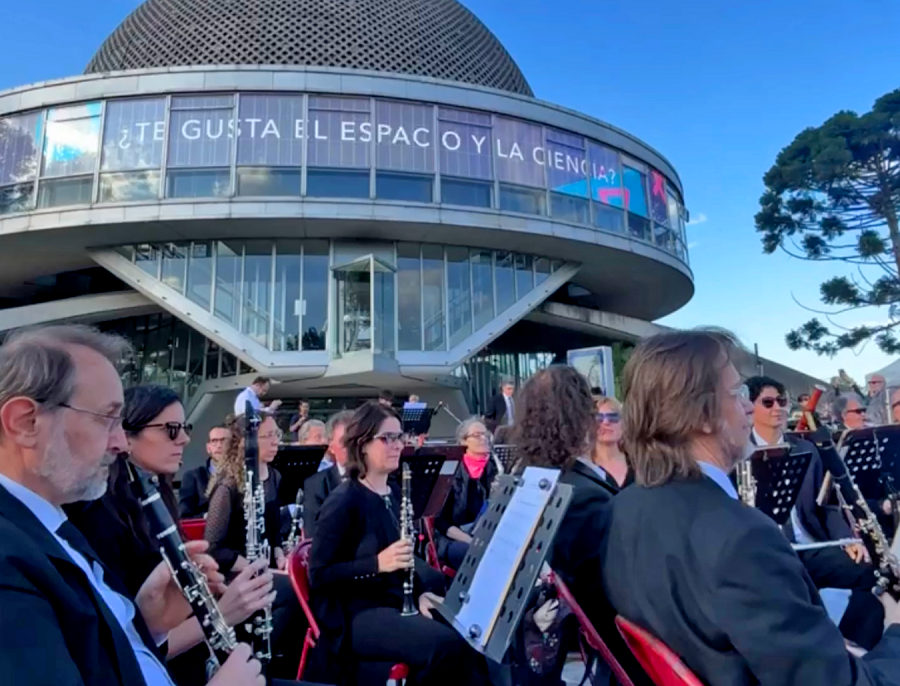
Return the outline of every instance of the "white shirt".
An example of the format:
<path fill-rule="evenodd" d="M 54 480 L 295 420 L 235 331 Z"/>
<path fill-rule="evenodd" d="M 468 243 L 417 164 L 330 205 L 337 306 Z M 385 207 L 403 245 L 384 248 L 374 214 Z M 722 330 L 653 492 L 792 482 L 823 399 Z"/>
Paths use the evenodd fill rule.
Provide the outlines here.
<path fill-rule="evenodd" d="M 808 532 L 802 524 L 796 505 L 792 509 L 790 515 L 790 521 L 796 544 L 806 544 L 815 543 L 816 541 Z M 752 431 L 753 441 L 756 445 L 761 447 L 783 443 L 783 435 L 776 436 L 776 441 L 772 444 L 767 443 L 754 428 Z"/>
<path fill-rule="evenodd" d="M 604 480 L 607 480 L 607 472 L 601 467 L 589 459 L 583 456 L 578 456 L 577 461 L 588 467 Z"/>
<path fill-rule="evenodd" d="M 249 401 L 255 412 L 259 414 L 262 408 L 262 404 L 258 396 L 252 387 L 248 387 L 241 391 L 235 400 L 234 409 L 234 414 L 237 416 L 246 414 L 246 402 Z"/>
<path fill-rule="evenodd" d="M 506 425 L 510 426 L 514 424 L 514 409 L 512 396 L 508 396 L 504 395 L 505 402 L 506 406 Z"/>
<path fill-rule="evenodd" d="M 699 466 L 706 476 L 712 480 L 728 495 L 733 499 L 738 500 L 738 495 L 733 484 L 728 476 L 722 469 L 715 465 L 704 462 L 698 462 Z"/>
<path fill-rule="evenodd" d="M 14 497 L 24 504 L 54 537 L 69 557 L 84 573 L 96 592 L 116 618 L 131 645 L 147 686 L 175 686 L 166 670 L 144 643 L 134 625 L 135 607 L 130 600 L 112 590 L 104 581 L 104 570 L 98 563 L 91 564 L 66 541 L 56 533 L 59 528 L 67 519 L 64 512 L 27 488 L 0 473 L 0 484 Z"/>

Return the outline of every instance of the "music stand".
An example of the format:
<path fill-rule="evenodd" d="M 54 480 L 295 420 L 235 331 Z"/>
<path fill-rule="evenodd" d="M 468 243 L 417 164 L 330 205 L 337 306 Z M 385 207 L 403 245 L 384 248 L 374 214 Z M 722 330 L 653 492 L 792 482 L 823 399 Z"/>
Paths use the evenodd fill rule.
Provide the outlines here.
<path fill-rule="evenodd" d="M 502 465 L 505 473 L 510 473 L 515 465 L 516 455 L 516 451 L 517 449 L 515 445 L 497 445 L 493 447 L 494 453 Z"/>
<path fill-rule="evenodd" d="M 403 406 L 401 413 L 401 420 L 404 433 L 414 436 L 425 435 L 429 433 L 432 419 L 437 409 L 423 406 L 419 407 L 415 406 Z"/>
<path fill-rule="evenodd" d="M 409 464 L 412 478 L 411 495 L 414 520 L 423 517 L 441 473 L 443 464 L 447 460 L 460 462 L 465 448 L 461 446 L 428 446 L 411 451 L 405 450 L 401 455 L 401 465 L 405 463 Z"/>
<path fill-rule="evenodd" d="M 756 486 L 755 507 L 767 515 L 781 526 L 789 521 L 791 511 L 795 504 L 802 483 L 809 468 L 812 455 L 811 451 L 801 452 L 792 452 L 790 444 L 758 447 L 751 457 L 751 469 Z"/>
<path fill-rule="evenodd" d="M 280 448 L 272 465 L 281 473 L 282 479 L 279 494 L 279 503 L 294 503 L 298 490 L 302 488 L 306 479 L 315 474 L 327 449 L 327 446 L 301 446 L 287 445 Z"/>
<path fill-rule="evenodd" d="M 881 479 L 882 472 L 886 472 L 896 479 L 900 446 L 900 426 L 889 425 L 859 429 L 845 432 L 838 446 L 838 451 L 842 456 L 849 472 L 866 499 L 877 500 L 885 496 L 885 489 Z"/>
<path fill-rule="evenodd" d="M 502 662 L 529 601 L 536 582 L 572 496 L 572 487 L 558 482 L 559 471 L 530 467 L 520 476 L 505 475 L 500 478 L 487 511 L 480 519 L 473 532 L 473 540 L 443 603 L 435 610 L 474 648 L 496 663 Z"/>

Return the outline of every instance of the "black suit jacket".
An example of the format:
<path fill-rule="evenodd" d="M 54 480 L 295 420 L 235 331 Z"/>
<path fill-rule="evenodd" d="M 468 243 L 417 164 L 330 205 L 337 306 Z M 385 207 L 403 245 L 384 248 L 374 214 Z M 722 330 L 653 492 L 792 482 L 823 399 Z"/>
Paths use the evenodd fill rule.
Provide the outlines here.
<path fill-rule="evenodd" d="M 505 396 L 501 393 L 492 397 L 488 404 L 488 408 L 485 414 L 486 427 L 493 432 L 499 426 L 507 423 L 506 417 L 507 411 Z"/>
<path fill-rule="evenodd" d="M 207 495 L 207 489 L 210 481 L 209 460 L 207 460 L 206 465 L 189 470 L 184 473 L 179 490 L 179 514 L 181 518 L 194 518 L 201 517 L 206 514 L 209 504 L 209 499 Z"/>
<path fill-rule="evenodd" d="M 679 479 L 651 489 L 635 485 L 623 490 L 613 502 L 603 566 L 603 587 L 615 610 L 664 641 L 707 686 L 745 686 L 758 683 L 767 686 L 895 686 L 900 683 L 900 626 L 890 627 L 876 648 L 860 660 L 848 655 L 840 632 L 828 617 L 810 577 L 778 527 L 767 516 L 734 500 L 709 478 Z"/>
<path fill-rule="evenodd" d="M 0 684 L 71 686 L 88 686 L 101 685 L 143 686 L 145 682 L 124 633 L 109 610 L 95 593 L 87 577 L 29 509 L 0 485 L 0 642 Z M 152 653 L 159 655 L 138 611 L 133 622 Z M 124 587 L 112 574 L 105 574 L 104 579 L 113 590 L 131 599 Z"/>
<path fill-rule="evenodd" d="M 327 497 L 341 484 L 342 478 L 336 464 L 329 468 L 318 472 L 306 479 L 303 486 L 304 512 L 304 536 L 309 539 L 313 539 L 319 513 Z"/>

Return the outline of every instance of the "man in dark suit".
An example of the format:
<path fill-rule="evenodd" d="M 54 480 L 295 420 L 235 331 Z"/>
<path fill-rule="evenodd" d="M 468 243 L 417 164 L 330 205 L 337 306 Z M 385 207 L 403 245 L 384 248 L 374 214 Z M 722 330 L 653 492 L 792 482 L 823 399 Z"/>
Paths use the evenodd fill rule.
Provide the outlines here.
<path fill-rule="evenodd" d="M 230 435 L 230 430 L 222 424 L 210 429 L 206 446 L 208 457 L 205 465 L 186 471 L 183 476 L 179 490 L 179 515 L 183 518 L 196 518 L 205 516 L 208 510 L 209 502 L 207 492 L 210 478 L 216 467 L 227 452 Z"/>
<path fill-rule="evenodd" d="M 754 376 L 746 381 L 750 400 L 753 404 L 753 427 L 750 441 L 757 446 L 774 445 L 786 442 L 791 443 L 792 451 L 811 453 L 811 461 L 801 486 L 789 523 L 782 529 L 792 543 L 803 544 L 841 540 L 854 537 L 849 524 L 838 506 L 819 505 L 818 498 L 826 472 L 818 451 L 812 443 L 794 435 L 785 437 L 783 430 L 787 420 L 788 401 L 784 387 L 778 380 L 765 376 Z M 880 640 L 884 615 L 883 608 L 871 592 L 876 582 L 874 569 L 868 561 L 865 547 L 861 543 L 843 547 L 835 546 L 803 551 L 797 553 L 818 588 L 848 589 L 852 591 L 850 602 L 839 625 L 844 636 L 867 649 L 873 648 Z"/>
<path fill-rule="evenodd" d="M 615 496 L 602 566 L 603 587 L 612 605 L 621 615 L 644 628 L 672 649 L 707 686 L 799 686 L 897 686 L 900 682 L 900 605 L 887 594 L 882 597 L 888 627 L 878 645 L 861 658 L 851 656 L 837 627 L 828 618 L 812 580 L 779 528 L 765 514 L 741 504 L 727 474 L 747 455 L 752 405 L 732 360 L 739 351 L 733 338 L 722 331 L 665 332 L 641 341 L 624 369 L 624 442 L 636 483 Z"/>
<path fill-rule="evenodd" d="M 515 399 L 514 401 L 515 387 L 511 381 L 507 381 L 503 383 L 500 394 L 492 397 L 488 405 L 488 409 L 485 413 L 486 426 L 490 432 L 495 432 L 500 426 L 511 426 L 514 424 L 515 412 Z"/>
<path fill-rule="evenodd" d="M 317 518 L 322 506 L 329 494 L 337 488 L 343 480 L 346 472 L 347 452 L 344 442 L 344 435 L 346 427 L 354 415 L 353 411 L 342 411 L 332 415 L 326 426 L 326 435 L 328 442 L 328 448 L 325 457 L 332 462 L 331 466 L 306 479 L 303 489 L 304 509 L 304 534 L 306 538 L 313 539 Z"/>
<path fill-rule="evenodd" d="M 58 326 L 12 334 L 0 349 L 0 558 L 0 681 L 5 684 L 72 686 L 117 684 L 123 686 L 173 686 L 159 648 L 170 631 L 188 617 L 191 610 L 163 562 L 152 572 L 134 599 L 105 567 L 61 509 L 64 504 L 101 497 L 106 489 L 109 467 L 117 454 L 128 449 L 122 426 L 123 389 L 114 363 L 123 358 L 128 348 L 122 339 L 79 326 Z M 248 646 L 242 646 L 231 655 L 209 684 L 259 686 L 265 682 Z M 188 543 L 188 551 L 206 572 L 214 589 L 220 587 L 222 579 L 210 557 L 196 554 L 206 548 L 205 542 Z"/>

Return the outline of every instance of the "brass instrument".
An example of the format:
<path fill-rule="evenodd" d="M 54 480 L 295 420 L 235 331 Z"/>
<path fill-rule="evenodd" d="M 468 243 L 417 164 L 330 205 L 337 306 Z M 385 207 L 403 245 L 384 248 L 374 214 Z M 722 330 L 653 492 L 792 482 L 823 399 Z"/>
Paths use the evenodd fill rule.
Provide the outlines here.
<path fill-rule="evenodd" d="M 269 562 L 271 558 L 271 552 L 265 529 L 265 488 L 259 476 L 259 457 L 257 432 L 260 421 L 248 400 L 246 407 L 246 419 L 247 423 L 244 441 L 244 496 L 243 501 L 246 529 L 246 558 L 251 564 L 262 558 Z M 241 628 L 246 635 L 256 658 L 264 665 L 268 664 L 272 657 L 271 643 L 272 623 L 271 605 L 255 613 L 245 621 Z"/>
<path fill-rule="evenodd" d="M 191 607 L 200 625 L 211 654 L 207 661 L 207 677 L 212 676 L 238 644 L 234 630 L 227 624 L 209 587 L 205 576 L 187 553 L 177 526 L 162 499 L 158 489 L 159 477 L 140 470 L 127 458 L 125 464 L 128 478 L 132 491 L 138 499 L 148 521 L 151 534 L 158 541 L 160 553 L 170 569 L 173 578 Z"/>
<path fill-rule="evenodd" d="M 737 489 L 740 500 L 746 505 L 755 508 L 756 504 L 756 496 L 757 486 L 752 467 L 752 457 L 748 457 L 739 464 L 736 473 Z"/>
<path fill-rule="evenodd" d="M 411 470 L 407 463 L 402 464 L 402 480 L 400 514 L 400 535 L 402 540 L 414 543 L 413 506 L 411 499 Z M 413 616 L 418 614 L 414 597 L 415 564 L 412 564 L 403 583 L 403 603 L 401 616 Z"/>

